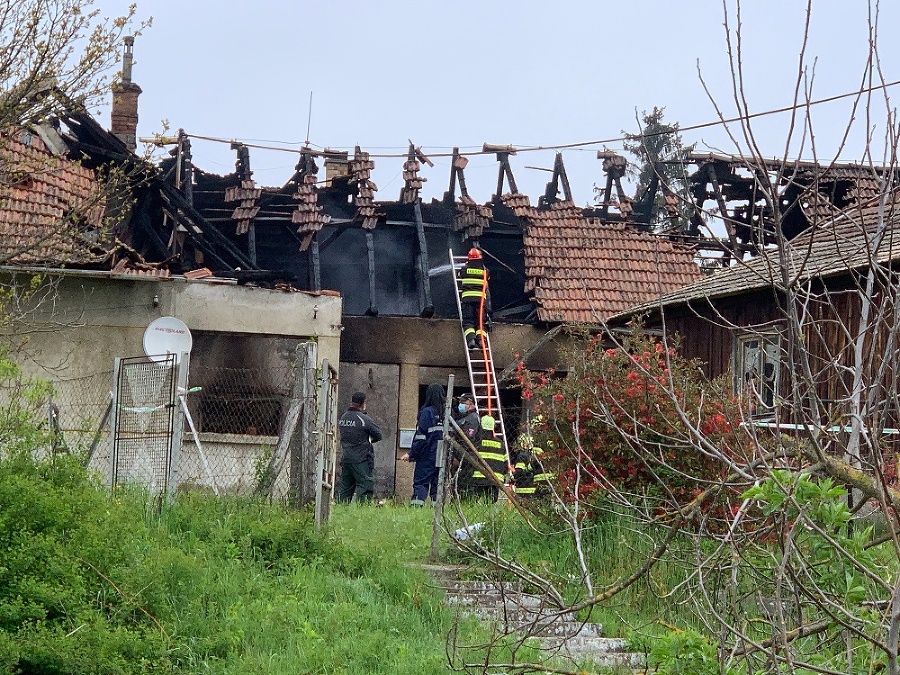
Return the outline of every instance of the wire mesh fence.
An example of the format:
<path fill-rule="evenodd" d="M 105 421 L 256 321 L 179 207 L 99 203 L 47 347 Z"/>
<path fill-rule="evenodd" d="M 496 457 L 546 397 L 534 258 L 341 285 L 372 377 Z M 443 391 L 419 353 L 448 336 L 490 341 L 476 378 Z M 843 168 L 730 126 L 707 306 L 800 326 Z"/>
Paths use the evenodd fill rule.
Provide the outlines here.
<path fill-rule="evenodd" d="M 295 379 L 301 373 L 288 366 L 255 369 L 241 368 L 196 368 L 191 366 L 190 385 L 195 391 L 186 397 L 187 408 L 201 444 L 196 443 L 191 430 L 185 432 L 177 469 L 180 484 L 242 494 L 252 493 L 266 477 L 266 472 L 282 431 Z"/>
<path fill-rule="evenodd" d="M 207 367 L 192 365 L 190 369 L 189 388 L 184 397 L 197 437 L 186 422 L 182 435 L 181 451 L 174 459 L 173 473 L 181 489 L 194 488 L 232 494 L 250 494 L 264 478 L 281 433 L 296 378 L 303 375 L 290 365 L 260 369 Z M 111 417 L 115 373 L 111 369 L 76 378 L 56 379 L 37 399 L 29 401 L 30 410 L 48 431 L 46 452 L 70 452 L 84 458 L 88 467 L 107 483 L 113 482 Z M 139 383 L 125 379 L 126 399 L 120 401 L 117 412 L 133 417 L 131 447 L 134 459 L 129 466 L 140 466 L 142 453 L 154 453 L 153 445 L 141 441 L 140 421 L 151 418 L 143 410 L 157 407 L 162 391 L 145 392 Z M 0 386 L 0 405 L 19 396 L 16 385 Z M 147 482 L 130 469 L 119 475 L 116 482 Z M 166 395 L 164 404 L 171 408 L 181 407 L 180 397 Z"/>

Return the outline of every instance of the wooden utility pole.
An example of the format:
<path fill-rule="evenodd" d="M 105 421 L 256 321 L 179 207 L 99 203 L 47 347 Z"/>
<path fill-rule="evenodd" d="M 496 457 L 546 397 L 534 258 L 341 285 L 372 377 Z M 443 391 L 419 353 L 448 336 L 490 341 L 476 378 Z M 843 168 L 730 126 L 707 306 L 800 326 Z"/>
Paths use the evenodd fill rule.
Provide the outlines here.
<path fill-rule="evenodd" d="M 437 500 L 435 506 L 431 551 L 431 560 L 436 561 L 440 560 L 439 546 L 439 540 L 445 491 L 445 478 L 447 459 L 448 439 L 450 431 L 450 424 L 455 376 L 451 373 L 448 377 L 445 408 L 443 422 L 443 435 L 438 445 L 436 457 L 436 465 L 438 469 L 438 483 Z"/>

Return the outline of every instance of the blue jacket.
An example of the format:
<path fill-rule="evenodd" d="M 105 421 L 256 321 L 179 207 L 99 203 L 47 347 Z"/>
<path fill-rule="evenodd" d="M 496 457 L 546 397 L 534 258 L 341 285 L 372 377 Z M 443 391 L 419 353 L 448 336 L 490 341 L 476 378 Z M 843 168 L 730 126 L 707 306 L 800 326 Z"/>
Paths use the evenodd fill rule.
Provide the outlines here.
<path fill-rule="evenodd" d="M 410 461 L 423 462 L 435 465 L 438 443 L 443 434 L 442 420 L 432 407 L 426 406 L 421 409 L 418 418 L 417 426 L 409 454 Z"/>

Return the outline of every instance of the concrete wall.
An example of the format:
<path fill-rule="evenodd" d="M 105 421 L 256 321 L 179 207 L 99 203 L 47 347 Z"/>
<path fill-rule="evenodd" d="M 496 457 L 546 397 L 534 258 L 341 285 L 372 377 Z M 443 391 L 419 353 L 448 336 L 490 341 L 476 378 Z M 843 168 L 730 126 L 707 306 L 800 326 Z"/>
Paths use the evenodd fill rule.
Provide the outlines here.
<path fill-rule="evenodd" d="M 26 373 L 55 383 L 60 417 L 68 442 L 89 445 L 108 403 L 115 357 L 143 356 L 142 336 L 148 323 L 161 316 L 174 316 L 182 320 L 196 337 L 191 359 L 191 385 L 204 387 L 203 393 L 190 396 L 187 400 L 202 433 L 203 429 L 203 395 L 214 393 L 225 369 L 232 369 L 242 381 L 254 409 L 261 407 L 256 395 L 270 397 L 266 428 L 250 419 L 233 433 L 218 436 L 206 451 L 218 477 L 230 491 L 242 491 L 254 478 L 254 464 L 272 439 L 261 434 L 276 432 L 290 388 L 295 347 L 311 339 L 317 341 L 319 366 L 326 358 L 336 369 L 339 363 L 341 330 L 341 298 L 337 295 L 274 291 L 217 281 L 118 276 L 102 273 L 70 272 L 47 276 L 47 288 L 21 325 L 15 327 L 20 349 L 16 356 Z M 108 474 L 109 442 L 105 434 L 91 465 L 102 474 Z M 199 464 L 187 473 L 190 479 L 209 484 Z M 187 430 L 184 436 L 185 458 L 189 460 L 196 448 Z M 17 271 L 18 283 L 28 283 L 29 275 Z M 247 382 L 246 371 L 254 371 L 253 382 Z"/>
<path fill-rule="evenodd" d="M 341 327 L 341 297 L 284 292 L 205 280 L 190 281 L 179 278 L 163 280 L 149 277 L 115 276 L 104 273 L 94 275 L 73 272 L 50 278 L 56 286 L 55 293 L 39 305 L 28 318 L 28 325 L 17 331 L 27 338 L 27 361 L 23 364 L 30 372 L 47 377 L 69 377 L 111 369 L 116 356 L 138 356 L 143 354 L 142 339 L 144 330 L 151 321 L 161 316 L 173 316 L 182 320 L 191 330 L 318 339 L 319 357 L 335 365 L 339 362 Z"/>

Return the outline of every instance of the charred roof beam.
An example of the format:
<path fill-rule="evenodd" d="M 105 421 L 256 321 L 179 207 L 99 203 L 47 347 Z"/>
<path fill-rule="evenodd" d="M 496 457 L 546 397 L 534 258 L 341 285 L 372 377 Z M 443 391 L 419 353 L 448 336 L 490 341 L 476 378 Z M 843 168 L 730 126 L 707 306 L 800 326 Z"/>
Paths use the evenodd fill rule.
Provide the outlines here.
<path fill-rule="evenodd" d="M 627 162 L 624 157 L 610 151 L 601 150 L 597 152 L 597 158 L 603 160 L 602 168 L 607 177 L 603 202 L 601 206 L 601 215 L 606 219 L 609 215 L 609 207 L 614 202 L 611 202 L 613 186 L 615 187 L 618 199 L 617 206 L 622 216 L 629 219 L 633 210 L 632 205 L 633 200 L 626 195 L 622 187 L 621 180 L 625 175 L 627 170 Z"/>
<path fill-rule="evenodd" d="M 492 199 L 493 203 L 499 203 L 503 195 L 504 177 L 512 194 L 518 194 L 518 189 L 511 168 L 509 161 L 509 156 L 517 154 L 515 148 L 511 145 L 504 146 L 484 143 L 482 152 L 487 153 L 494 152 L 499 163 L 498 181 L 496 192 Z"/>
<path fill-rule="evenodd" d="M 570 185 L 565 169 L 561 152 L 557 152 L 555 157 L 553 170 L 553 176 L 546 186 L 544 195 L 539 200 L 539 207 L 544 206 L 548 206 L 556 202 L 561 188 L 563 193 L 564 200 L 569 202 L 573 201 Z"/>

